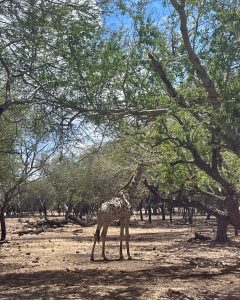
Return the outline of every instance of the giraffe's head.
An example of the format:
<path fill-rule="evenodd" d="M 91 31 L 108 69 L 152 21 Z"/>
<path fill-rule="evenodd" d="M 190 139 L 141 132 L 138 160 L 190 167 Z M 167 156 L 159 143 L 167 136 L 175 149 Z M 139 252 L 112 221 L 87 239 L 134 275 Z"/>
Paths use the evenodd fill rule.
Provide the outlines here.
<path fill-rule="evenodd" d="M 142 166 L 143 167 L 147 165 L 149 163 L 147 162 L 149 161 L 145 160 L 142 159 L 138 161 L 138 166 Z"/>

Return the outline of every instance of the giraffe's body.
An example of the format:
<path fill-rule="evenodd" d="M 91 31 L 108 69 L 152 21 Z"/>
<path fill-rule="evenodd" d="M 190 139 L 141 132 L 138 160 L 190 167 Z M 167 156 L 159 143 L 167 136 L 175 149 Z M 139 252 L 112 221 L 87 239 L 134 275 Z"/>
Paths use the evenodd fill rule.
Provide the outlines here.
<path fill-rule="evenodd" d="M 125 217 L 131 210 L 131 205 L 130 203 L 125 201 L 122 197 L 116 197 L 102 204 L 98 212 L 98 222 L 102 224 L 109 224 L 113 222 L 115 220 L 120 220 L 120 219 Z"/>
<path fill-rule="evenodd" d="M 102 227 L 102 234 L 101 232 L 102 244 L 102 256 L 104 260 L 106 260 L 105 251 L 105 242 L 108 228 L 111 223 L 115 220 L 120 220 L 120 259 L 124 258 L 123 257 L 122 252 L 122 244 L 125 228 L 125 234 L 127 250 L 128 259 L 131 259 L 129 248 L 129 222 L 131 215 L 132 211 L 131 204 L 131 200 L 133 197 L 141 176 L 143 163 L 139 163 L 137 168 L 131 178 L 127 184 L 119 193 L 119 197 L 112 198 L 112 199 L 103 203 L 100 208 L 98 212 L 97 219 L 97 227 L 96 231 L 94 235 L 94 242 L 91 256 L 91 260 L 94 260 L 94 252 L 95 246 L 97 241 L 100 241 L 100 232 Z"/>

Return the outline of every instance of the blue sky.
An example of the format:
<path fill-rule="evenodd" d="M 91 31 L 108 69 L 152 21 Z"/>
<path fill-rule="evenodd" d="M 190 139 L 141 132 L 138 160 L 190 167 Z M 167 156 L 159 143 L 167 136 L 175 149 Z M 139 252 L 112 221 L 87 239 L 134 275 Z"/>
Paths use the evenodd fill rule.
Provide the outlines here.
<path fill-rule="evenodd" d="M 148 4 L 146 12 L 146 17 L 150 16 L 152 20 L 159 21 L 160 21 L 166 18 L 166 17 L 169 13 L 169 7 L 164 6 L 162 0 L 154 0 Z M 122 26 L 127 27 L 131 27 L 131 20 L 128 14 L 121 14 L 119 11 L 115 13 L 105 17 L 106 24 L 108 25 L 109 30 L 113 31 L 118 31 L 118 29 Z M 131 1 L 131 5 L 129 0 L 129 6 L 130 4 L 133 9 L 134 7 L 133 1 Z M 137 8 L 137 3 L 141 1 L 135 1 Z"/>

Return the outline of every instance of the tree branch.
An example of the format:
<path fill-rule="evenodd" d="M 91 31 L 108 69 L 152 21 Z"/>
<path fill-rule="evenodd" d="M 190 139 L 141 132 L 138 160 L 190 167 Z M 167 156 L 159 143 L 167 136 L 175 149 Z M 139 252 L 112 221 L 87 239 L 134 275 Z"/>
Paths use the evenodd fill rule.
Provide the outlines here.
<path fill-rule="evenodd" d="M 151 60 L 155 70 L 159 75 L 165 85 L 165 86 L 170 97 L 174 98 L 181 106 L 185 108 L 189 106 L 188 105 L 182 96 L 178 94 L 168 77 L 161 63 L 160 62 L 153 54 L 149 53 L 148 54 L 148 55 Z"/>
<path fill-rule="evenodd" d="M 210 166 L 201 156 L 199 152 L 196 147 L 192 144 L 188 142 L 184 142 L 186 143 L 182 143 L 182 147 L 186 148 L 187 149 L 192 153 L 196 166 L 200 168 L 202 170 L 208 175 L 220 184 L 228 193 L 233 194 L 235 193 L 235 191 L 232 185 L 222 177 L 217 168 L 215 169 Z"/>
<path fill-rule="evenodd" d="M 178 164 L 195 164 L 195 161 L 193 160 L 183 160 L 181 159 L 174 162 L 172 162 L 171 161 L 170 166 L 174 166 Z"/>
<path fill-rule="evenodd" d="M 114 115 L 119 117 L 130 116 L 137 116 L 135 117 L 141 116 L 152 117 L 154 118 L 159 116 L 169 111 L 167 108 L 147 110 L 142 109 L 142 110 L 122 108 L 123 109 L 110 109 L 86 108 L 74 106 L 70 106 L 68 105 L 67 107 L 72 109 L 78 112 L 75 116 L 81 115 L 85 115 L 89 117 L 100 116 L 105 116 Z"/>
<path fill-rule="evenodd" d="M 176 100 L 177 104 L 184 108 L 189 108 L 189 106 L 187 102 L 183 97 L 182 95 L 179 95 L 175 88 L 174 88 L 167 75 L 161 63 L 153 54 L 149 53 L 148 55 L 152 62 L 155 70 L 162 80 L 166 87 L 168 93 L 170 97 L 174 98 Z M 224 147 L 228 149 L 234 153 L 239 156 L 240 154 L 240 138 L 238 134 L 236 132 L 235 128 L 228 125 L 226 121 L 221 124 L 223 130 L 219 131 L 218 135 L 225 143 Z M 198 112 L 194 111 L 189 111 L 192 115 L 197 121 L 201 122 L 203 118 L 202 117 Z M 213 134 L 216 134 L 214 127 L 208 126 L 207 125 L 208 130 Z M 175 117 L 176 119 L 176 114 Z"/>
<path fill-rule="evenodd" d="M 0 105 L 0 116 L 11 106 L 15 103 L 14 102 L 10 100 L 5 101 L 3 104 Z"/>
<path fill-rule="evenodd" d="M 194 51 L 192 46 L 190 42 L 190 38 L 188 32 L 187 22 L 187 18 L 185 8 L 184 1 L 180 2 L 182 3 L 181 5 L 175 0 L 171 0 L 171 2 L 173 6 L 178 13 L 180 18 L 180 28 L 182 35 L 185 47 L 188 54 L 189 59 L 191 62 L 193 66 L 196 71 L 198 77 L 201 81 L 204 87 L 208 94 L 208 97 L 213 108 L 215 109 L 219 109 L 221 105 L 219 98 L 218 100 L 219 95 L 214 84 L 214 83 L 201 63 L 200 60 Z"/>

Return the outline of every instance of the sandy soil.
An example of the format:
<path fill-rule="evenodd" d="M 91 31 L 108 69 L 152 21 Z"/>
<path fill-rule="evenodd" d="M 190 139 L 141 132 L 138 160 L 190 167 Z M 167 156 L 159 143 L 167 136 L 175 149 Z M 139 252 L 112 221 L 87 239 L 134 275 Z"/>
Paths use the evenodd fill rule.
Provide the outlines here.
<path fill-rule="evenodd" d="M 132 299 L 240 299 L 240 237 L 233 237 L 233 231 L 230 230 L 231 242 L 225 245 L 219 245 L 212 241 L 200 242 L 187 242 L 194 232 L 200 230 L 203 234 L 213 236 L 215 228 L 214 224 L 206 225 L 203 220 L 196 220 L 194 227 L 175 225 L 169 226 L 168 222 L 156 220 L 151 226 L 146 221 L 142 222 L 135 220 L 131 221 L 132 225 L 130 229 L 131 239 L 130 247 L 133 260 L 118 261 L 119 245 L 119 227 L 110 227 L 106 246 L 109 262 L 102 262 L 100 255 L 100 244 L 96 248 L 96 261 L 90 262 L 90 255 L 95 227 L 81 228 L 76 225 L 68 225 L 62 228 L 50 229 L 38 235 L 30 234 L 19 236 L 14 232 L 24 227 L 26 219 L 7 219 L 8 233 L 9 242 L 0 246 L 0 299 Z"/>

